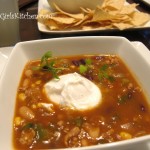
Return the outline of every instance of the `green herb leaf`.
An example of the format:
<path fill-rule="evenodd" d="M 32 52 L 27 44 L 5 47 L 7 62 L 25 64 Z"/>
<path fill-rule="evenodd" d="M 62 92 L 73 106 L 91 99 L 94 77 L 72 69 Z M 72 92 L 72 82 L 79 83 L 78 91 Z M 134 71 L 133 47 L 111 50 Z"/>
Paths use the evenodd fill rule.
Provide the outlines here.
<path fill-rule="evenodd" d="M 109 77 L 108 72 L 104 71 L 102 72 L 103 78 L 104 78 L 108 79 Z"/>
<path fill-rule="evenodd" d="M 81 127 L 83 123 L 83 117 L 77 117 L 77 119 L 76 117 L 74 121 L 76 126 Z"/>
<path fill-rule="evenodd" d="M 98 76 L 98 77 L 101 82 L 104 78 L 103 79 L 103 74 L 99 73 Z"/>
<path fill-rule="evenodd" d="M 115 80 L 116 79 L 112 76 L 110 75 L 109 74 L 108 79 L 110 82 L 114 82 Z"/>
<path fill-rule="evenodd" d="M 56 68 L 55 66 L 55 62 L 56 61 L 52 60 L 52 53 L 53 52 L 49 51 L 47 52 L 43 55 L 41 59 L 40 66 L 35 66 L 34 65 L 33 70 L 40 70 L 50 72 L 54 78 L 59 79 L 58 75 L 59 71 L 60 71 L 65 68 Z"/>
<path fill-rule="evenodd" d="M 109 65 L 108 64 L 104 64 L 104 66 L 103 64 L 99 70 L 99 72 L 98 77 L 101 82 L 105 79 L 109 80 L 111 82 L 115 81 L 115 79 L 112 75 L 111 76 L 109 71 L 108 68 L 109 70 Z"/>
<path fill-rule="evenodd" d="M 47 52 L 42 56 L 41 61 L 41 65 L 46 64 L 48 64 L 48 59 L 52 57 L 52 53 L 53 52 L 49 51 Z"/>
<path fill-rule="evenodd" d="M 108 69 L 109 65 L 108 64 L 104 64 L 100 69 L 100 71 L 106 71 Z"/>
<path fill-rule="evenodd" d="M 35 124 L 35 128 L 34 128 L 37 133 L 37 136 L 39 140 L 43 139 L 46 135 L 47 131 L 46 133 L 46 129 L 43 128 L 42 125 L 39 124 Z"/>
<path fill-rule="evenodd" d="M 27 124 L 23 126 L 22 130 L 27 130 L 31 128 L 36 132 L 36 138 L 39 140 L 47 139 L 49 134 L 48 129 L 44 128 L 41 124 L 31 123 L 27 123 Z"/>
<path fill-rule="evenodd" d="M 86 65 L 91 65 L 92 64 L 92 60 L 88 58 L 86 59 L 85 60 Z"/>
<path fill-rule="evenodd" d="M 91 64 L 92 64 L 92 60 L 90 58 L 86 58 L 88 59 L 85 59 L 85 65 L 82 65 L 82 63 L 79 67 L 79 70 L 81 74 L 85 74 L 88 70 L 89 69 Z"/>
<path fill-rule="evenodd" d="M 29 123 L 25 124 L 22 128 L 22 130 L 26 130 L 32 128 L 36 127 L 34 126 L 36 125 L 32 123 Z"/>
<path fill-rule="evenodd" d="M 80 65 L 79 68 L 80 73 L 83 74 L 86 72 L 87 72 L 88 67 L 84 65 Z"/>
<path fill-rule="evenodd" d="M 122 104 L 126 103 L 126 102 L 128 98 L 128 96 L 126 95 L 122 95 L 118 100 L 119 105 L 120 104 Z"/>

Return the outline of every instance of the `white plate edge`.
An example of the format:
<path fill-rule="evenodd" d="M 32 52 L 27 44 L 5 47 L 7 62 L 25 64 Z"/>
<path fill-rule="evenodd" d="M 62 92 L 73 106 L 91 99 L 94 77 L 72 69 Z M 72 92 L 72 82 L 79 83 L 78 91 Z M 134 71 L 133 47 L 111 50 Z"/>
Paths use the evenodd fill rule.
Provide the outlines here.
<path fill-rule="evenodd" d="M 0 67 L 0 76 L 1 78 L 1 74 L 5 66 L 10 54 L 11 54 L 13 47 L 0 47 L 0 62 L 1 60 Z"/>
<path fill-rule="evenodd" d="M 150 0 L 140 0 L 143 2 L 148 3 L 146 4 L 150 5 Z"/>

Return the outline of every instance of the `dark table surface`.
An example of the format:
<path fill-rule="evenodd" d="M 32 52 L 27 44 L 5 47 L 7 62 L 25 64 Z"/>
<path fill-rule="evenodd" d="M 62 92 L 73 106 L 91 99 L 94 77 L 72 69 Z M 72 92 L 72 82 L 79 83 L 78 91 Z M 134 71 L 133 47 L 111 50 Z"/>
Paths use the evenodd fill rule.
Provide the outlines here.
<path fill-rule="evenodd" d="M 56 38 L 60 37 L 79 36 L 122 36 L 127 38 L 128 40 L 133 41 L 138 41 L 142 42 L 150 51 L 150 28 L 146 28 L 138 30 L 131 30 L 115 31 L 101 32 L 103 31 L 94 32 L 78 33 L 66 34 L 60 33 L 62 34 L 49 34 L 43 33 L 38 30 L 37 24 L 37 20 L 35 19 L 20 19 L 20 37 L 21 41 L 25 41 L 41 39 Z M 24 14 L 28 12 L 28 14 L 33 15 L 37 15 L 38 9 L 38 0 L 19 0 L 20 13 Z M 142 11 L 146 12 L 150 14 L 150 6 L 148 6 L 143 3 L 142 4 L 140 0 L 134 0 L 135 1 L 133 2 L 139 3 L 138 9 L 141 11 Z M 132 3 L 133 1 L 133 0 L 128 0 L 128 2 Z"/>

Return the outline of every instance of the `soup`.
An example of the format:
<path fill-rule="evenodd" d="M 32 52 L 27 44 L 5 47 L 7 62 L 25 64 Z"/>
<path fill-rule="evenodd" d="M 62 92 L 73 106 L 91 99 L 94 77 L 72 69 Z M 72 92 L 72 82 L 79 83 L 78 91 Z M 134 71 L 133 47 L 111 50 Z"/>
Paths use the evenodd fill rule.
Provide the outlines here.
<path fill-rule="evenodd" d="M 129 70 L 117 55 L 88 55 L 56 57 L 52 58 L 50 52 L 48 52 L 39 60 L 31 61 L 27 63 L 24 69 L 18 89 L 16 99 L 16 103 L 13 128 L 13 144 L 15 149 L 44 149 L 76 147 L 81 147 L 102 144 L 134 138 L 150 134 L 150 110 L 142 89 L 133 77 Z"/>

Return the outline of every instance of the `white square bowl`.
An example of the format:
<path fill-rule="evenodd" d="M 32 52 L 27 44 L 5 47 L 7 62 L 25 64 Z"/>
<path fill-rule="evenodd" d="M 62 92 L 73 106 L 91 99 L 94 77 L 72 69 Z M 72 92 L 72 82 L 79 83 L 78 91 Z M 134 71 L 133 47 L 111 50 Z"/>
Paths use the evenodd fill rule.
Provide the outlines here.
<path fill-rule="evenodd" d="M 85 54 L 115 54 L 119 55 L 131 71 L 137 80 L 144 90 L 149 104 L 150 102 L 150 93 L 147 92 L 150 91 L 150 79 L 149 81 L 150 73 L 150 51 L 145 48 L 140 50 L 134 47 L 131 42 L 126 39 L 122 37 L 94 37 L 77 37 L 61 38 L 42 40 L 33 41 L 25 42 L 18 43 L 14 48 L 11 54 L 4 70 L 0 79 L 0 139 L 0 149 L 8 150 L 12 149 L 12 136 L 14 111 L 15 105 L 17 88 L 25 65 L 29 60 L 39 59 L 44 53 L 48 51 L 52 51 L 53 56 L 72 55 Z M 104 150 L 127 149 L 135 146 L 144 142 L 148 142 L 150 139 L 150 135 L 145 136 L 129 140 L 117 142 L 101 145 L 92 146 L 85 148 L 78 148 L 83 150 L 92 149 L 97 150 L 99 149 Z"/>

